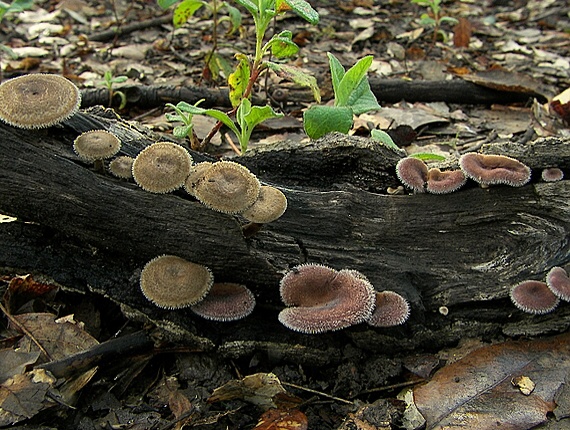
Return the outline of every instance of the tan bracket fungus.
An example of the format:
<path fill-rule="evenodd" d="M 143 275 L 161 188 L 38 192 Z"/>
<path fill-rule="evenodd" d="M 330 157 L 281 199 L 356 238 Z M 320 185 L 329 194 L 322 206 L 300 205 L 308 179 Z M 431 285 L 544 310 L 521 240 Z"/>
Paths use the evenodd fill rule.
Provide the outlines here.
<path fill-rule="evenodd" d="M 38 73 L 26 75 L 7 80 L 0 85 L 0 120 L 12 126 L 25 129 L 32 129 L 47 128 L 65 121 L 78 111 L 81 101 L 80 91 L 70 80 L 58 75 Z"/>
<path fill-rule="evenodd" d="M 194 194 L 197 199 L 205 205 L 214 210 L 225 213 L 234 214 L 242 212 L 252 206 L 258 198 L 261 186 L 258 179 L 244 166 L 231 161 L 218 161 L 211 166 L 193 186 Z"/>
<path fill-rule="evenodd" d="M 192 168 L 193 160 L 188 151 L 180 145 L 169 142 L 157 142 L 147 147 L 138 154 L 133 163 L 132 168 L 133 177 L 136 183 L 146 191 L 154 193 L 167 193 L 175 190 L 181 187 L 190 173 Z"/>
<path fill-rule="evenodd" d="M 260 224 L 268 223 L 276 220 L 283 215 L 287 208 L 287 199 L 284 193 L 275 187 L 264 185 L 266 186 L 261 186 L 258 198 L 253 205 L 241 213 L 242 216 L 249 221 Z"/>
<path fill-rule="evenodd" d="M 116 177 L 123 179 L 132 179 L 132 166 L 134 161 L 134 157 L 126 156 L 127 155 L 117 157 L 110 162 L 108 168 L 110 173 Z"/>
<path fill-rule="evenodd" d="M 559 168 L 555 167 L 551 167 L 542 170 L 541 175 L 542 180 L 546 182 L 555 182 L 560 181 L 565 178 L 564 177 L 564 172 Z"/>
<path fill-rule="evenodd" d="M 151 260 L 144 267 L 140 276 L 140 288 L 145 297 L 157 306 L 162 308 L 173 309 L 185 308 L 198 303 L 206 296 L 213 284 L 213 275 L 209 268 L 172 255 L 162 255 Z"/>
<path fill-rule="evenodd" d="M 252 292 L 248 288 L 243 285 L 232 283 L 215 283 L 204 299 L 195 305 L 191 306 L 191 310 L 198 315 L 206 319 L 225 322 L 238 320 L 246 317 L 252 312 L 255 306 L 255 298 Z"/>
<path fill-rule="evenodd" d="M 278 317 L 279 321 L 288 328 L 302 333 L 313 334 L 338 330 L 363 322 L 370 317 L 375 303 L 375 293 L 373 287 L 364 275 L 353 270 L 342 270 L 338 271 L 322 265 L 314 264 L 304 264 L 295 267 L 283 277 L 280 283 L 280 292 L 282 300 L 288 307 L 281 311 Z"/>
<path fill-rule="evenodd" d="M 531 175 L 531 169 L 523 163 L 513 158 L 500 155 L 487 155 L 476 153 L 468 153 L 462 155 L 459 160 L 459 164 L 461 169 L 467 177 L 484 186 L 502 184 L 517 187 L 522 186 L 529 182 Z"/>
<path fill-rule="evenodd" d="M 94 162 L 95 168 L 98 170 L 103 170 L 103 160 L 109 158 L 110 158 L 118 153 L 121 147 L 121 142 L 119 138 L 112 133 L 105 130 L 92 130 L 80 134 L 74 141 L 73 148 L 77 155 L 82 159 L 89 162 Z"/>
<path fill-rule="evenodd" d="M 205 173 L 212 165 L 214 163 L 205 161 L 206 162 L 200 162 L 193 165 L 190 173 L 186 179 L 184 183 L 184 188 L 188 194 L 196 198 L 195 194 L 194 189 L 197 183 L 198 183 L 202 180 Z"/>
<path fill-rule="evenodd" d="M 461 170 L 452 170 L 442 171 L 438 168 L 430 168 L 428 173 L 426 189 L 429 193 L 436 194 L 447 194 L 458 190 L 466 183 L 467 179 Z"/>

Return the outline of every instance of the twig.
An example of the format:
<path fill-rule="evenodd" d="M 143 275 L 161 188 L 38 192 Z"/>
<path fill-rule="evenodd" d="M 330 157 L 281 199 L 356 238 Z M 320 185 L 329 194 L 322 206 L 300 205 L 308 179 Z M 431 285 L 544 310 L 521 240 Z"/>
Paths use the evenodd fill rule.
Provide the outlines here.
<path fill-rule="evenodd" d="M 343 403 L 352 405 L 353 403 L 351 401 L 333 396 L 325 393 L 321 392 L 308 388 L 294 384 L 285 382 L 282 381 L 281 384 L 305 391 L 314 394 L 335 400 Z"/>

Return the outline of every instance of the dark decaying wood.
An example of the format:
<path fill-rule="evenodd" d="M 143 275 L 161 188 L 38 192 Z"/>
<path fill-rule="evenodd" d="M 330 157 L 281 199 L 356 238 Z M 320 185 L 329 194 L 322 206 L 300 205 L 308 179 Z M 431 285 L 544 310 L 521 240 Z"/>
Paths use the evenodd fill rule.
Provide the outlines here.
<path fill-rule="evenodd" d="M 570 305 L 561 305 L 553 314 L 531 317 L 515 309 L 508 298 L 509 287 L 525 278 L 542 279 L 551 267 L 570 263 L 570 180 L 547 184 L 538 180 L 541 168 L 557 165 L 570 175 L 570 151 L 568 143 L 556 138 L 543 139 L 527 145 L 508 144 L 483 147 L 483 151 L 513 155 L 533 168 L 533 182 L 521 188 L 497 187 L 482 189 L 472 184 L 451 195 L 388 195 L 385 188 L 399 185 L 393 169 L 400 156 L 366 139 L 333 135 L 307 145 L 281 143 L 266 151 L 253 151 L 237 160 L 250 167 L 260 179 L 283 189 L 290 205 L 283 217 L 247 239 L 241 231 L 245 222 L 237 217 L 211 211 L 181 191 L 163 195 L 148 194 L 134 184 L 99 173 L 78 159 L 70 147 L 78 132 L 97 127 L 114 131 L 125 141 L 123 152 L 132 155 L 157 138 L 149 131 L 97 112 L 77 115 L 63 127 L 37 131 L 24 131 L 0 124 L 0 212 L 17 217 L 19 221 L 0 224 L 0 265 L 9 271 L 41 273 L 74 290 L 102 294 L 123 305 L 128 315 L 148 318 L 204 348 L 215 348 L 228 357 L 243 357 L 255 351 L 271 351 L 273 357 L 315 364 L 339 358 L 338 347 L 351 342 L 371 351 L 432 350 L 469 336 L 534 335 L 563 331 L 570 325 Z M 378 290 L 391 289 L 403 294 L 412 304 L 412 317 L 405 325 L 390 329 L 373 329 L 363 324 L 337 333 L 303 335 L 288 331 L 276 320 L 281 305 L 277 282 L 290 267 L 304 262 L 323 263 L 338 269 L 350 268 L 362 271 Z M 240 322 L 214 323 L 197 318 L 190 310 L 170 311 L 158 309 L 144 299 L 138 288 L 138 275 L 146 261 L 165 252 L 211 267 L 217 280 L 242 282 L 253 290 L 259 302 L 253 314 Z M 450 310 L 446 317 L 438 311 L 444 305 Z"/>

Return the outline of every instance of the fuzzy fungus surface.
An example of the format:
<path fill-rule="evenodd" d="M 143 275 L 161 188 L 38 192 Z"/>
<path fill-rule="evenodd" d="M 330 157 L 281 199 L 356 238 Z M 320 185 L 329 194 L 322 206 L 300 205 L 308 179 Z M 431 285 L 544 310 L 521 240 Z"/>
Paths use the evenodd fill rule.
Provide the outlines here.
<path fill-rule="evenodd" d="M 144 296 L 158 307 L 170 309 L 176 309 L 188 307 L 202 301 L 213 285 L 213 275 L 209 268 L 186 260 L 180 257 L 172 255 L 162 255 L 151 260 L 144 267 L 140 276 L 140 287 Z"/>
<path fill-rule="evenodd" d="M 4 81 L 0 86 L 0 119 L 11 126 L 26 129 L 35 129 L 51 127 L 68 119 L 78 111 L 81 101 L 80 91 L 71 81 L 59 75 L 38 73 L 21 76 Z"/>
<path fill-rule="evenodd" d="M 287 208 L 287 199 L 284 193 L 275 187 L 264 185 L 266 186 L 261 186 L 258 198 L 253 205 L 241 213 L 242 216 L 248 220 L 255 223 L 268 223 L 276 220 L 283 215 Z"/>
<path fill-rule="evenodd" d="M 375 308 L 367 322 L 370 325 L 376 327 L 390 327 L 400 325 L 406 322 L 410 315 L 410 307 L 408 301 L 398 293 L 386 290 L 381 292 L 376 292 L 375 303 Z"/>
<path fill-rule="evenodd" d="M 560 267 L 553 267 L 548 271 L 546 278 L 546 283 L 551 291 L 560 299 L 566 301 L 570 301 L 570 278 L 567 272 L 564 268 Z"/>
<path fill-rule="evenodd" d="M 414 157 L 405 157 L 398 162 L 396 166 L 396 173 L 400 181 L 407 187 L 418 193 L 425 193 L 425 186 L 428 179 L 428 166 L 421 160 Z"/>
<path fill-rule="evenodd" d="M 138 154 L 133 163 L 132 168 L 132 174 L 135 181 L 140 187 L 147 191 L 154 193 L 167 193 L 175 190 L 181 187 L 190 173 L 193 163 L 193 159 L 186 149 L 177 144 L 169 142 L 157 142 L 147 147 Z"/>
<path fill-rule="evenodd" d="M 92 130 L 80 134 L 74 141 L 73 148 L 77 155 L 83 160 L 92 162 L 109 158 L 118 153 L 121 147 L 121 142 L 119 138 L 112 133 L 105 130 Z"/>
<path fill-rule="evenodd" d="M 337 271 L 322 265 L 306 264 L 295 267 L 283 277 L 280 283 L 280 292 L 282 300 L 288 307 L 281 311 L 278 317 L 280 322 L 288 328 L 302 333 L 313 334 L 338 330 L 363 322 L 370 317 L 375 303 L 375 293 L 373 287 L 365 276 L 352 270 L 343 270 Z"/>
<path fill-rule="evenodd" d="M 521 310 L 527 313 L 534 314 L 544 314 L 553 311 L 557 306 L 559 302 L 559 298 L 551 291 L 545 282 L 533 280 L 526 280 L 514 286 L 510 291 L 510 297 L 514 305 Z"/>
<path fill-rule="evenodd" d="M 108 168 L 111 174 L 118 178 L 125 179 L 132 179 L 132 166 L 135 159 L 129 156 L 119 156 L 112 160 L 109 164 Z"/>
<path fill-rule="evenodd" d="M 476 153 L 468 153 L 462 155 L 459 160 L 459 164 L 461 169 L 467 177 L 482 185 L 497 185 L 501 184 L 516 187 L 522 186 L 529 182 L 531 175 L 531 169 L 523 163 L 513 158 L 500 155 L 487 155 Z"/>
<path fill-rule="evenodd" d="M 461 170 L 452 170 L 442 171 L 438 168 L 433 168 L 428 171 L 426 190 L 430 193 L 437 194 L 447 194 L 458 190 L 466 183 L 467 179 Z"/>
<path fill-rule="evenodd" d="M 215 283 L 204 299 L 195 305 L 191 306 L 192 311 L 203 318 L 218 321 L 235 321 L 246 317 L 252 312 L 255 306 L 255 298 L 252 292 L 244 285 L 232 283 Z"/>

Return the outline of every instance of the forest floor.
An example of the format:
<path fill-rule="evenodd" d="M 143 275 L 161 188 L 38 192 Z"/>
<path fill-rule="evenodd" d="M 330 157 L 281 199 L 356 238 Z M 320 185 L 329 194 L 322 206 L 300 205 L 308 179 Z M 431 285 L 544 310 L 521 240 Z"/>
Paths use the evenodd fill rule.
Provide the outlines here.
<path fill-rule="evenodd" d="M 274 31 L 291 30 L 301 50 L 292 62 L 317 76 L 324 104 L 333 98 L 327 52 L 332 52 L 347 69 L 366 54 L 374 57 L 368 76 L 385 79 L 423 81 L 467 80 L 506 91 L 535 94 L 526 103 L 481 105 L 423 101 L 379 102 L 383 109 L 356 117 L 351 133 L 368 137 L 372 129 L 388 130 L 396 144 L 410 153 L 459 154 L 497 141 L 527 142 L 539 136 L 568 136 L 569 94 L 558 95 L 570 88 L 570 5 L 560 1 L 450 1 L 443 4 L 442 14 L 461 20 L 457 27 L 444 22 L 441 27 L 444 37 L 433 38 L 433 29 L 422 26 L 418 21 L 427 8 L 406 0 L 380 2 L 371 0 L 335 1 L 311 2 L 320 15 L 319 25 L 310 25 L 290 12 L 276 20 Z M 396 398 L 401 389 L 426 379 L 435 371 L 484 346 L 483 339 L 467 339 L 453 350 L 427 352 L 411 357 L 365 357 L 349 344 L 344 347 L 342 365 L 324 369 L 283 361 L 277 356 L 252 355 L 251 360 L 221 360 L 215 353 L 198 351 L 154 338 L 154 348 L 57 385 L 58 397 L 48 387 L 56 387 L 44 374 L 45 391 L 37 398 L 12 388 L 25 407 L 12 409 L 4 383 L 0 392 L 0 426 L 36 429 L 168 429 L 172 428 L 229 429 L 360 429 L 421 428 L 421 422 L 402 416 L 407 401 Z M 63 74 L 83 89 L 104 88 L 104 75 L 125 76 L 127 80 L 112 87 L 116 92 L 129 85 L 154 86 L 163 85 L 216 88 L 224 86 L 236 52 L 252 52 L 254 43 L 252 21 L 245 14 L 241 29 L 230 35 L 223 24 L 218 31 L 219 77 L 204 62 L 213 45 L 213 20 L 202 9 L 183 26 L 174 30 L 170 22 L 171 10 L 165 12 L 153 0 L 112 0 L 101 3 L 90 0 L 37 1 L 30 10 L 7 15 L 0 25 L 0 41 L 18 57 L 2 54 L 2 79 L 38 72 Z M 81 296 L 62 291 L 27 300 L 22 291 L 51 290 L 49 281 L 36 282 L 25 278 L 26 273 L 0 273 L 0 291 L 5 292 L 3 312 L 36 318 L 39 311 L 61 316 L 73 315 L 64 325 L 42 320 L 33 331 L 38 339 L 52 339 L 50 346 L 54 351 L 71 342 L 77 351 L 143 329 L 155 334 L 154 330 L 124 316 L 119 306 L 97 295 Z M 286 140 L 300 143 L 307 140 L 301 119 L 303 110 L 315 103 L 308 92 L 269 73 L 254 90 L 286 116 L 270 121 L 254 133 L 250 148 Z M 164 105 L 144 109 L 129 104 L 121 110 L 115 97 L 111 105 L 123 118 L 143 124 L 157 132 L 171 133 L 176 124 L 166 120 Z M 28 383 L 13 376 L 37 362 L 40 352 L 15 363 L 7 354 L 0 362 L 0 380 L 24 387 Z M 534 344 L 535 351 L 549 347 L 552 355 L 568 373 L 567 336 L 548 345 Z M 216 136 L 205 150 L 213 156 L 230 156 L 234 153 L 228 139 Z M 13 317 L 2 326 L 4 353 L 20 341 Z M 164 18 L 159 24 L 116 36 L 105 31 L 158 19 Z M 216 122 L 196 115 L 194 127 L 199 138 L 206 136 Z M 471 362 L 482 368 L 490 365 L 483 352 Z M 528 344 L 515 344 L 514 351 L 523 352 Z M 555 415 L 560 419 L 570 415 L 568 409 Z M 570 428 L 565 419 L 560 426 L 551 428 Z M 568 389 L 563 404 L 570 406 Z M 253 375 L 240 383 L 226 383 Z"/>

